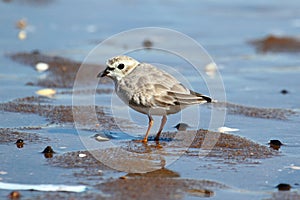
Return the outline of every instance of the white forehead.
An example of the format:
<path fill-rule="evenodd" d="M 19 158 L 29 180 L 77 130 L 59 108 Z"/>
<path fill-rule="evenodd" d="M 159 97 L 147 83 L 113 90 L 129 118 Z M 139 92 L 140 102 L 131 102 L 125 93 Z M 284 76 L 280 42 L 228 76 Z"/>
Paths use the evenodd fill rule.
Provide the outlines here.
<path fill-rule="evenodd" d="M 120 63 L 125 63 L 123 64 L 130 63 L 139 63 L 139 62 L 132 58 L 128 56 L 120 55 L 122 56 L 118 56 L 108 59 L 108 60 L 106 64 L 110 66 L 113 66 Z"/>

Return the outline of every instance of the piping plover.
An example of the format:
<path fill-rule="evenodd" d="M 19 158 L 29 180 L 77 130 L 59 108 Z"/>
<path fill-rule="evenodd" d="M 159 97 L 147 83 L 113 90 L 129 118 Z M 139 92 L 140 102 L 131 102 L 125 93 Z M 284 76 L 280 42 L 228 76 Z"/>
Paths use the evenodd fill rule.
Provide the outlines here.
<path fill-rule="evenodd" d="M 167 115 L 176 113 L 190 105 L 206 103 L 207 102 L 212 102 L 211 98 L 188 89 L 177 80 L 173 76 L 162 70 L 161 70 L 150 64 L 145 63 L 141 63 L 130 57 L 122 55 L 111 58 L 107 62 L 107 67 L 104 71 L 99 73 L 96 77 L 103 77 L 107 76 L 113 80 L 115 84 L 115 90 L 120 99 L 126 104 L 133 109 L 148 116 L 149 120 L 148 128 L 142 142 L 147 142 L 150 130 L 154 123 L 152 115 L 157 115 L 162 116 L 161 125 L 154 140 L 159 140 L 159 137 L 167 120 Z"/>

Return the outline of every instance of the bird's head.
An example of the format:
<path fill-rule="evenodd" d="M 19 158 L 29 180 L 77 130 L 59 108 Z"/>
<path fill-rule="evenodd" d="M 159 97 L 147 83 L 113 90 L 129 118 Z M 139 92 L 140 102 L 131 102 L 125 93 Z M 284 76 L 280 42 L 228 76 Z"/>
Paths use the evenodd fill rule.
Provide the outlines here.
<path fill-rule="evenodd" d="M 116 81 L 120 80 L 125 76 L 131 72 L 139 63 L 139 62 L 132 58 L 127 56 L 121 55 L 122 56 L 117 56 L 110 59 L 106 62 L 107 67 L 104 71 L 99 73 L 97 76 L 98 77 L 103 77 L 107 76 Z"/>

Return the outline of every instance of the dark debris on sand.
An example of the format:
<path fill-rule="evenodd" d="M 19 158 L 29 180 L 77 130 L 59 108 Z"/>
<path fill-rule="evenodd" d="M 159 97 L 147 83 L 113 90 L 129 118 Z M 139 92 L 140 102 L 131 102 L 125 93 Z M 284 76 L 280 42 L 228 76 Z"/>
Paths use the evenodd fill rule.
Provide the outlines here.
<path fill-rule="evenodd" d="M 250 44 L 254 45 L 258 51 L 263 53 L 270 52 L 300 52 L 300 39 L 295 38 L 291 37 L 282 37 L 271 35 L 269 35 L 264 38 L 250 41 Z"/>

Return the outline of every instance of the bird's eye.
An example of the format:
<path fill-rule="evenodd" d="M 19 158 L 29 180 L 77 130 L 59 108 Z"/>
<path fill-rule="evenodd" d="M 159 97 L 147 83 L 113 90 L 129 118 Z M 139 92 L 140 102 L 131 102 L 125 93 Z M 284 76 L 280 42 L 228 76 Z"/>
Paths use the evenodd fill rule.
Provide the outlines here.
<path fill-rule="evenodd" d="M 118 65 L 117 68 L 121 70 L 126 66 L 122 63 Z"/>

